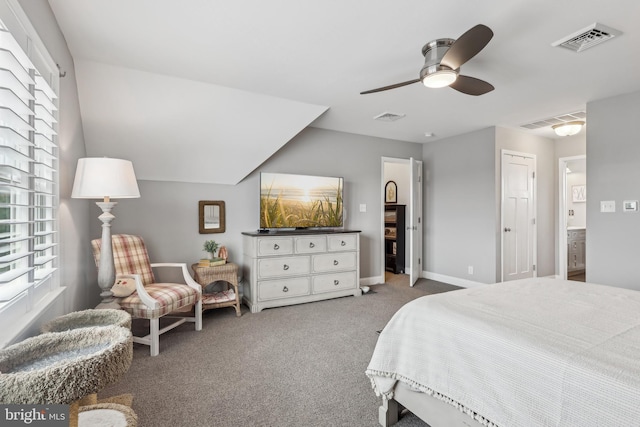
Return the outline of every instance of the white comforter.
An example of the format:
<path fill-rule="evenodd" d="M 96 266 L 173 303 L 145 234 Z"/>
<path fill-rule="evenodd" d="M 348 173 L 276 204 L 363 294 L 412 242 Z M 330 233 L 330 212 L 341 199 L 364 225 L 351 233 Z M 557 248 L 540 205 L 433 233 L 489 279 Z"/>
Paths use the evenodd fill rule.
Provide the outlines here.
<path fill-rule="evenodd" d="M 568 426 L 584 427 L 589 426 L 640 426 L 640 292 L 592 284 L 550 279 L 526 279 L 422 297 L 407 304 L 396 313 L 381 333 L 366 373 L 371 379 L 376 394 L 391 398 L 397 379 L 448 402 L 485 424 L 503 427 Z"/>

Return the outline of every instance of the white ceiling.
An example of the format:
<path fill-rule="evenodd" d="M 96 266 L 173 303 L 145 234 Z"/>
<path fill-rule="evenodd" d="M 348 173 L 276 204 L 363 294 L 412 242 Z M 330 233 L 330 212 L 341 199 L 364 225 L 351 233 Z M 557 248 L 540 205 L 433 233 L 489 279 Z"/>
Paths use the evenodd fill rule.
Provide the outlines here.
<path fill-rule="evenodd" d="M 88 154 L 131 158 L 140 179 L 236 183 L 307 125 L 346 132 L 423 143 L 492 126 L 518 128 L 523 124 L 584 109 L 588 101 L 640 90 L 640 2 L 633 0 L 606 2 L 599 0 L 396 0 L 326 0 L 313 2 L 296 0 L 249 0 L 227 1 L 203 0 L 49 0 L 75 61 L 84 130 Z M 450 88 L 428 89 L 419 83 L 375 94 L 359 95 L 361 91 L 417 78 L 424 60 L 420 50 L 426 42 L 443 37 L 456 38 L 479 22 L 493 29 L 494 37 L 484 50 L 461 67 L 461 73 L 489 81 L 496 90 L 480 97 L 467 96 Z M 624 34 L 580 54 L 550 44 L 596 22 L 621 30 Z M 222 153 L 222 149 L 246 156 L 244 170 L 237 172 L 227 157 L 212 166 L 200 153 Z M 407 115 L 396 122 L 373 121 L 373 117 L 385 111 Z M 162 157 L 151 165 L 145 156 L 153 149 Z M 182 172 L 168 172 L 171 161 L 179 160 Z M 550 128 L 528 132 L 551 137 Z M 193 172 L 207 164 L 211 165 L 209 174 Z M 222 178 L 215 173 L 224 170 Z"/>

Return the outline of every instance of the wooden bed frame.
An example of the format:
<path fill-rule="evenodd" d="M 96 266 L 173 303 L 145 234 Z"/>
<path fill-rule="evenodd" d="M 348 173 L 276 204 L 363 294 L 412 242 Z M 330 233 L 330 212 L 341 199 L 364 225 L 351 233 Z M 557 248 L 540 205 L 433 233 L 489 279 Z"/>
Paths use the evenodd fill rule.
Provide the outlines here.
<path fill-rule="evenodd" d="M 390 400 L 383 398 L 382 404 L 379 408 L 379 422 L 383 427 L 387 427 L 397 423 L 401 411 L 405 408 L 432 427 L 484 427 L 480 423 L 451 405 L 428 394 L 411 390 L 408 386 L 401 382 L 397 382 L 394 391 L 394 398 Z"/>

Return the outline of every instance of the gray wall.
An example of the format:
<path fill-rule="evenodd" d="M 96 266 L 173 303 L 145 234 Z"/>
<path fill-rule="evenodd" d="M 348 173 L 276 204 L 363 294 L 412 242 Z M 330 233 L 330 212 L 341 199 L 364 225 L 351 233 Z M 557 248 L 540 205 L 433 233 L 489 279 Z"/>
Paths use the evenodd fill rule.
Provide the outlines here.
<path fill-rule="evenodd" d="M 259 171 L 317 175 L 340 176 L 345 177 L 345 228 L 361 230 L 361 278 L 377 277 L 382 269 L 380 256 L 382 244 L 381 203 L 382 182 L 381 171 L 381 157 L 421 158 L 422 146 L 414 143 L 402 142 L 313 128 L 307 128 L 298 135 L 245 179 L 235 186 L 206 184 L 194 184 L 154 181 L 140 181 L 141 199 L 120 200 L 113 213 L 116 217 L 112 227 L 113 233 L 134 233 L 144 236 L 153 262 L 171 261 L 192 263 L 204 256 L 202 245 L 205 240 L 212 239 L 227 247 L 232 261 L 241 263 L 241 232 L 258 230 L 259 224 Z M 221 234 L 198 234 L 198 200 L 224 200 L 226 205 L 226 232 Z M 96 239 L 100 234 L 99 223 L 93 226 L 92 236 Z M 359 212 L 359 204 L 367 204 L 366 214 Z M 97 207 L 92 210 L 92 216 L 97 216 L 99 211 Z"/>
<path fill-rule="evenodd" d="M 587 162 L 587 234 L 586 249 L 587 281 L 640 290 L 640 282 L 636 268 L 640 259 L 640 212 L 632 213 L 622 213 L 622 201 L 627 200 L 640 200 L 640 120 L 640 92 L 628 94 L 592 102 L 587 104 L 588 126 L 586 146 Z M 616 204 L 616 213 L 600 213 L 600 201 L 614 200 Z"/>
<path fill-rule="evenodd" d="M 425 249 L 425 270 L 427 274 L 444 275 L 454 283 L 465 285 L 465 281 L 484 283 L 493 283 L 501 279 L 501 236 L 500 229 L 501 217 L 501 149 L 536 154 L 537 181 L 537 267 L 539 276 L 555 275 L 555 214 L 554 205 L 556 174 L 554 166 L 555 153 L 553 140 L 510 129 L 490 128 L 479 131 L 425 144 L 423 150 L 425 182 Z M 468 266 L 473 266 L 473 275 L 468 274 Z"/>
<path fill-rule="evenodd" d="M 495 171 L 495 128 L 488 128 L 480 131 L 428 143 L 423 146 L 424 188 L 424 262 L 423 267 L 426 272 L 483 283 L 494 283 L 496 279 L 495 202 L 496 196 L 494 183 Z M 474 266 L 474 275 L 467 274 L 468 266 Z"/>
<path fill-rule="evenodd" d="M 67 74 L 60 82 L 58 125 L 60 195 L 59 222 L 59 250 L 60 260 L 59 269 L 61 285 L 67 287 L 63 297 L 36 319 L 25 333 L 14 341 L 19 341 L 27 336 L 39 333 L 39 324 L 61 314 L 94 306 L 99 301 L 99 288 L 94 284 L 96 273 L 89 263 L 89 233 L 91 221 L 97 222 L 97 216 L 89 215 L 89 202 L 70 199 L 77 159 L 86 155 L 72 58 L 52 12 L 46 0 L 19 0 L 21 6 L 51 55 Z"/>

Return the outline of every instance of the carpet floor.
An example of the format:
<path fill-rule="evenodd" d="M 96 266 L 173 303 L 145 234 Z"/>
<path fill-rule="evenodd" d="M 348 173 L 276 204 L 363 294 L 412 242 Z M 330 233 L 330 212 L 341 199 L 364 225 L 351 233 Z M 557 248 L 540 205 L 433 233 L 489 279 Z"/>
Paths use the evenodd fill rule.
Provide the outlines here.
<path fill-rule="evenodd" d="M 174 426 L 294 426 L 298 427 L 327 426 L 378 426 L 377 416 L 380 399 L 376 397 L 364 373 L 376 343 L 379 331 L 402 305 L 421 296 L 458 289 L 454 286 L 420 278 L 414 287 L 409 287 L 407 275 L 388 275 L 385 284 L 372 286 L 373 292 L 357 297 L 347 297 L 305 304 L 269 309 L 253 314 L 243 305 L 243 317 L 236 317 L 233 308 L 210 310 L 203 313 L 203 331 L 195 332 L 191 323 L 187 323 L 161 336 L 159 357 L 149 357 L 149 347 L 134 343 L 134 358 L 130 369 L 118 383 L 108 387 L 100 393 L 100 397 L 129 393 L 134 395 L 133 408 L 137 414 L 139 427 Z M 398 422 L 397 427 L 414 427 L 427 425 L 411 414 L 407 414 Z"/>

